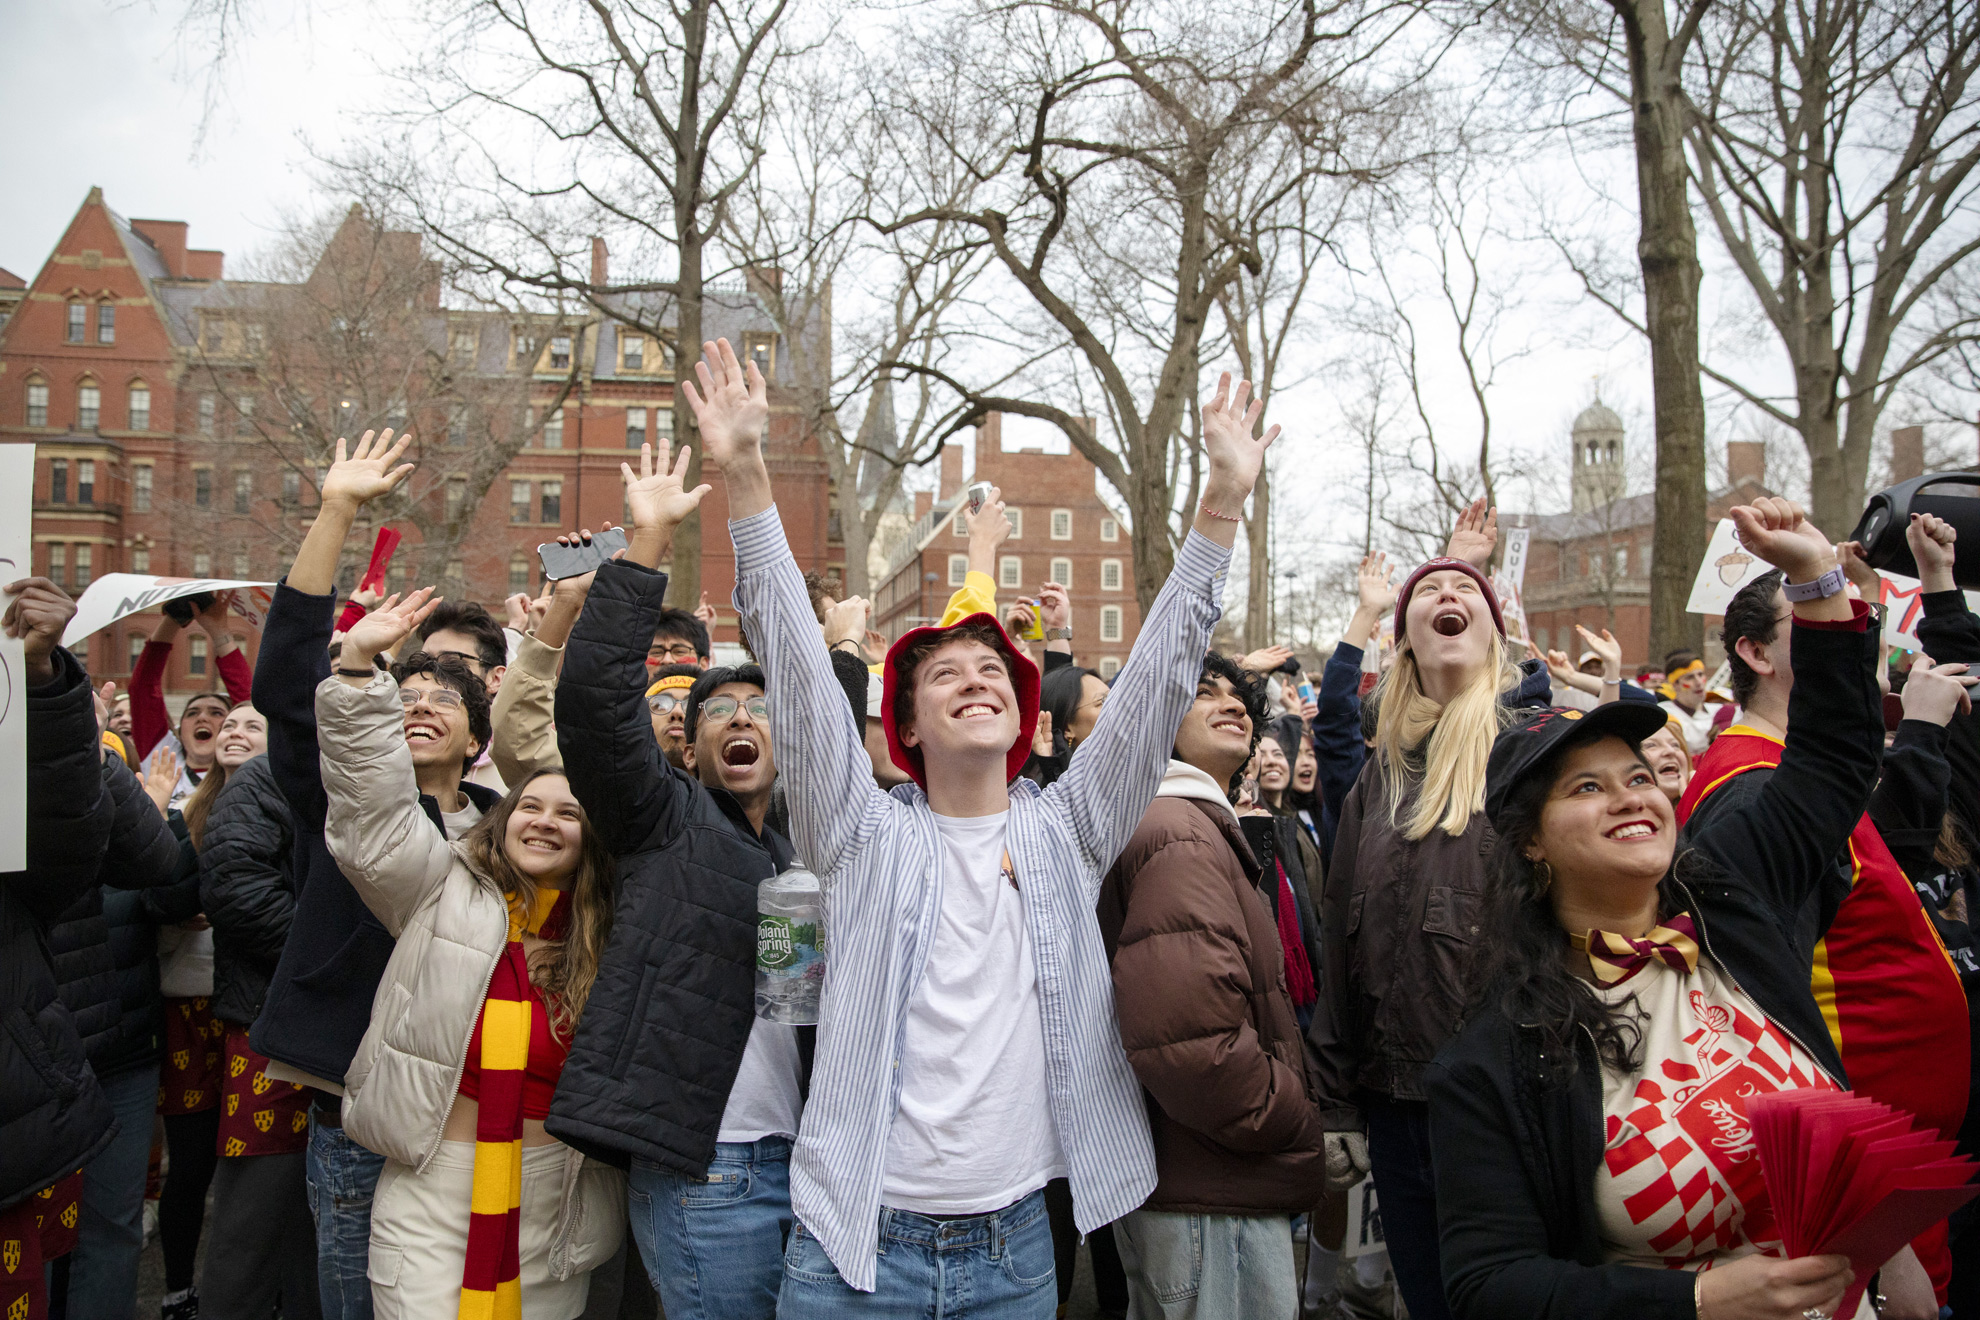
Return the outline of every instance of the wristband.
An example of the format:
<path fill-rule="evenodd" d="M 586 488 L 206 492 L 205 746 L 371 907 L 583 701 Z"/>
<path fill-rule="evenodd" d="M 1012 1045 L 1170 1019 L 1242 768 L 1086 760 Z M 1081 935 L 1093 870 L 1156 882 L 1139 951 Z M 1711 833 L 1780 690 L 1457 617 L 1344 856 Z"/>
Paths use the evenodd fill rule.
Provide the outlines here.
<path fill-rule="evenodd" d="M 835 650 L 841 647 L 850 645 L 857 647 L 861 645 L 859 639 L 855 638 L 844 638 L 834 642 L 828 649 Z"/>
<path fill-rule="evenodd" d="M 1048 641 L 1055 640 L 1073 640 L 1073 630 L 1069 627 L 1064 628 L 1046 628 L 1043 633 L 1044 639 Z"/>
<path fill-rule="evenodd" d="M 1244 520 L 1241 515 L 1233 515 L 1211 508 L 1205 500 L 1199 504 L 1200 512 L 1214 519 L 1234 523 L 1240 523 Z"/>
<path fill-rule="evenodd" d="M 1808 583 L 1792 583 L 1783 581 L 1782 592 L 1787 601 L 1796 603 L 1824 599 L 1842 592 L 1845 588 L 1846 580 L 1841 568 L 1839 564 Z"/>
<path fill-rule="evenodd" d="M 368 679 L 375 676 L 379 671 L 374 668 L 355 669 L 338 666 L 334 671 L 337 675 L 345 677 L 360 677 Z"/>

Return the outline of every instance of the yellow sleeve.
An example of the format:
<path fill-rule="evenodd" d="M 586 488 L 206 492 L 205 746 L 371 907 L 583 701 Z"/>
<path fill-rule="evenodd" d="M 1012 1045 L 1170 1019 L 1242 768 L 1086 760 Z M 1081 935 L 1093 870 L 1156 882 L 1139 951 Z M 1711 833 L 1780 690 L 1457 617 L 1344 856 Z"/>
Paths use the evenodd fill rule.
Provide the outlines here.
<path fill-rule="evenodd" d="M 953 593 L 937 626 L 947 628 L 974 614 L 981 613 L 996 615 L 995 583 L 987 573 L 972 571 L 967 573 L 964 585 Z"/>

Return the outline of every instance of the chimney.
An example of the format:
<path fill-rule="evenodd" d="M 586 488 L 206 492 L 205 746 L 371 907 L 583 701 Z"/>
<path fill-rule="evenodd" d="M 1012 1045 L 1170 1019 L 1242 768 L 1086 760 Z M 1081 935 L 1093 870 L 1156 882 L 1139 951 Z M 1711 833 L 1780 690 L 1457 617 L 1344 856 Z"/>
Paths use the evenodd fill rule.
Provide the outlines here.
<path fill-rule="evenodd" d="M 743 268 L 745 285 L 750 291 L 770 302 L 780 300 L 783 273 L 780 268 L 772 265 L 750 265 Z"/>
<path fill-rule="evenodd" d="M 1893 428 L 1891 435 L 1892 448 L 1889 478 L 1892 485 L 1924 475 L 1924 450 L 1922 425 Z"/>
<path fill-rule="evenodd" d="M 958 492 L 962 486 L 962 447 L 955 443 L 945 443 L 941 453 L 939 498 L 945 501 Z"/>
<path fill-rule="evenodd" d="M 189 226 L 187 222 L 177 221 L 134 219 L 130 223 L 133 230 L 149 241 L 158 252 L 171 277 L 175 279 L 186 279 L 186 263 Z"/>
<path fill-rule="evenodd" d="M 931 513 L 933 501 L 933 493 L 923 490 L 914 493 L 914 520 L 917 524 Z"/>
<path fill-rule="evenodd" d="M 605 287 L 608 283 L 608 250 L 606 242 L 602 237 L 594 236 L 591 240 L 590 271 L 590 283 L 595 287 Z"/>
<path fill-rule="evenodd" d="M 186 254 L 186 265 L 185 278 L 206 281 L 218 281 L 223 279 L 224 252 L 215 250 L 189 250 Z"/>
<path fill-rule="evenodd" d="M 1727 443 L 1727 469 L 1729 486 L 1736 489 L 1748 483 L 1761 487 L 1765 486 L 1766 470 L 1765 443 L 1761 441 L 1732 441 Z"/>

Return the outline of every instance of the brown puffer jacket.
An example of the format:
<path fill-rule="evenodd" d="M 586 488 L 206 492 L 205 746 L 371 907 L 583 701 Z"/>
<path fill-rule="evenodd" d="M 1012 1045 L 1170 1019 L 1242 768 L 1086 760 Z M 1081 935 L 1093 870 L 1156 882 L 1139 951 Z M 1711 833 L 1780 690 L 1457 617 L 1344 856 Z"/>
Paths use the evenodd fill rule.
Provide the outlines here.
<path fill-rule="evenodd" d="M 1356 1093 L 1360 1091 L 1405 1101 L 1425 1101 L 1422 1070 L 1458 1029 L 1464 1004 L 1463 977 L 1480 919 L 1487 854 L 1495 838 L 1482 811 L 1473 813 L 1465 833 L 1455 838 L 1436 828 L 1422 841 L 1411 842 L 1390 822 L 1381 762 L 1371 755 L 1344 806 L 1322 895 L 1320 995 L 1308 1034 L 1329 1131 L 1362 1128 Z M 1412 786 L 1396 816 L 1406 821 L 1416 795 Z"/>
<path fill-rule="evenodd" d="M 1145 1206 L 1153 1210 L 1240 1215 L 1294 1213 L 1310 1208 L 1323 1192 L 1322 1127 L 1295 1015 L 1287 993 L 1275 917 L 1256 887 L 1260 871 L 1231 812 L 1209 802 L 1159 796 L 1103 881 L 1097 916 L 1112 963 L 1119 1027 L 1128 1059 L 1147 1094 L 1159 1183 Z"/>

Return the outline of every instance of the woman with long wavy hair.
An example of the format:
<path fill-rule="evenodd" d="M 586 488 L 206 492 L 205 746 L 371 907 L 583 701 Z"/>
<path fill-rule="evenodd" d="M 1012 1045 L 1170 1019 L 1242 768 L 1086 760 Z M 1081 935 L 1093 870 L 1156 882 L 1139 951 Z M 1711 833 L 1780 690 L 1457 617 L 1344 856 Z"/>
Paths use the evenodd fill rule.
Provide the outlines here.
<path fill-rule="evenodd" d="M 614 866 L 561 773 L 541 769 L 517 785 L 459 841 L 450 845 L 422 811 L 397 683 L 371 666 L 371 656 L 396 644 L 432 610 L 429 589 L 383 603 L 347 634 L 336 672 L 316 692 L 329 849 L 357 892 L 398 941 L 375 997 L 371 1022 L 345 1079 L 343 1122 L 351 1138 L 388 1157 L 374 1199 L 368 1273 L 379 1320 L 459 1314 L 568 1320 L 584 1311 L 590 1270 L 616 1251 L 624 1231 L 624 1175 L 554 1140 L 544 1123 L 574 1028 L 593 984 L 611 919 Z"/>
<path fill-rule="evenodd" d="M 1792 720 L 1777 773 L 1750 803 L 1678 838 L 1674 810 L 1644 747 L 1666 724 L 1665 712 L 1646 703 L 1616 702 L 1589 712 L 1556 709 L 1500 736 L 1490 756 L 1485 808 L 1497 832 L 1467 1024 L 1426 1073 L 1444 1264 L 1452 1311 L 1466 1320 L 1629 1317 L 1717 1320 L 1828 1320 L 1851 1279 L 1844 1256 L 1786 1259 L 1745 1111 L 1754 1094 L 1845 1085 L 1841 1059 L 1810 988 L 1811 941 L 1802 927 L 1814 896 L 1869 800 L 1881 757 L 1882 719 L 1868 609 L 1844 595 L 1829 542 L 1791 504 L 1770 498 L 1731 511 L 1747 550 L 1787 571 L 1794 614 Z M 1962 702 L 1963 680 L 1948 670 L 1916 681 L 1940 683 L 1944 714 Z M 1872 1315 L 1868 1299 L 1850 1320 Z"/>
<path fill-rule="evenodd" d="M 1482 570 L 1497 536 L 1493 519 L 1480 503 L 1468 511 L 1447 557 L 1427 561 L 1409 576 L 1396 602 L 1397 659 L 1370 698 L 1378 710 L 1372 750 L 1344 805 L 1323 890 L 1321 988 L 1308 1036 L 1319 1069 L 1331 1184 L 1346 1187 L 1373 1168 L 1391 1260 L 1411 1315 L 1421 1320 L 1445 1317 L 1422 1071 L 1459 1026 L 1463 1004 L 1462 971 L 1479 922 L 1489 832 L 1482 810 L 1486 765 L 1493 741 L 1520 705 L 1546 706 L 1550 688 L 1543 665 L 1518 666 L 1507 644 L 1498 603 Z"/>

